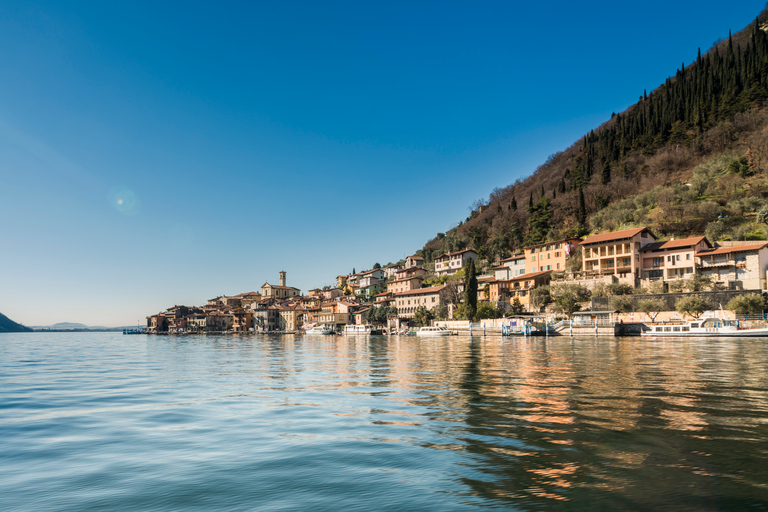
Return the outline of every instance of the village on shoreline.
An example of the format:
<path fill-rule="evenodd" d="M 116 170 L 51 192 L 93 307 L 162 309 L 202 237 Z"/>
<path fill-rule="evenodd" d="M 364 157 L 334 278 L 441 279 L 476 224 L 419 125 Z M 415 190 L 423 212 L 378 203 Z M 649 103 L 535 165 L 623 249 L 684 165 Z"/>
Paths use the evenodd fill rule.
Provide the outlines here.
<path fill-rule="evenodd" d="M 661 241 L 645 226 L 579 238 L 575 237 L 528 246 L 521 253 L 492 263 L 478 260 L 478 253 L 470 248 L 444 254 L 427 263 L 418 253 L 397 263 L 336 277 L 334 285 L 302 292 L 288 285 L 286 271 L 279 272 L 279 284 L 263 283 L 260 291 L 212 298 L 203 306 L 175 306 L 147 318 L 145 333 L 274 332 L 293 332 L 315 326 L 327 326 L 337 332 L 349 325 L 375 324 L 393 333 L 409 327 L 436 324 L 447 326 L 469 325 L 478 320 L 498 328 L 499 319 L 537 317 L 551 320 L 566 319 L 581 325 L 680 322 L 712 310 L 714 315 L 734 319 L 738 314 L 745 320 L 764 320 L 766 281 L 768 274 L 768 241 L 710 241 L 704 236 Z M 474 274 L 476 265 L 481 271 L 476 277 L 477 299 L 469 319 L 465 306 L 468 268 Z"/>

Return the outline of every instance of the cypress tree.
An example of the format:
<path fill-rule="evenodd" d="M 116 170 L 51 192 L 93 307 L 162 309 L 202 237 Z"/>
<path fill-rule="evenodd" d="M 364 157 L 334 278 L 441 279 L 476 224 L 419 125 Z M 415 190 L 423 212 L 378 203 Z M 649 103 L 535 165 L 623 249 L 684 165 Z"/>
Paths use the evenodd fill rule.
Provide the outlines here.
<path fill-rule="evenodd" d="M 529 210 L 533 208 L 533 195 L 532 191 L 531 191 L 529 199 Z"/>
<path fill-rule="evenodd" d="M 477 309 L 477 291 L 478 287 L 474 260 L 470 257 L 466 270 L 464 282 L 464 297 L 463 295 L 465 313 L 468 320 L 474 321 Z"/>
<path fill-rule="evenodd" d="M 579 200 L 577 216 L 577 221 L 580 225 L 584 225 L 586 221 L 586 209 L 584 196 L 582 188 L 579 188 Z"/>
<path fill-rule="evenodd" d="M 513 195 L 510 205 L 510 210 L 512 210 L 516 211 L 517 209 L 517 204 L 516 199 Z"/>
<path fill-rule="evenodd" d="M 607 160 L 603 166 L 601 176 L 601 184 L 605 185 L 611 181 L 611 169 L 610 164 Z"/>

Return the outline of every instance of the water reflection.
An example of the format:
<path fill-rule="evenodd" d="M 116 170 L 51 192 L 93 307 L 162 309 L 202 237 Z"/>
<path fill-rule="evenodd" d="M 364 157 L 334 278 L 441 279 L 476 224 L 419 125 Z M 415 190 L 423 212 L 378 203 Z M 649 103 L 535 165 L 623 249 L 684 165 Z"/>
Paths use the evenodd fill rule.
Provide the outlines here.
<path fill-rule="evenodd" d="M 251 354 L 252 365 L 237 364 L 236 371 L 252 372 L 280 384 L 267 388 L 300 393 L 304 399 L 283 403 L 311 405 L 313 393 L 319 401 L 332 397 L 369 397 L 350 401 L 334 414 L 364 421 L 367 427 L 354 429 L 356 437 L 453 452 L 450 474 L 462 487 L 451 492 L 489 504 L 506 504 L 524 508 L 592 507 L 647 508 L 663 505 L 695 509 L 745 504 L 768 505 L 766 459 L 768 407 L 765 377 L 768 366 L 768 352 L 764 343 L 749 340 L 670 340 L 464 337 L 428 340 L 401 337 L 343 338 L 266 337 L 221 341 L 221 349 L 236 349 L 236 362 Z M 220 362 L 229 366 L 233 360 L 224 356 Z M 165 343 L 154 344 L 161 351 Z"/>
<path fill-rule="evenodd" d="M 4 345 L 3 395 L 0 399 L 0 450 L 7 457 L 0 474 L 16 484 L 0 485 L 0 495 L 36 496 L 33 488 L 50 488 L 49 498 L 37 496 L 37 507 L 16 506 L 20 509 L 55 509 L 55 495 L 74 509 L 128 507 L 103 496 L 132 496 L 134 508 L 151 508 L 153 487 L 165 498 L 177 495 L 203 509 L 211 496 L 196 494 L 195 485 L 224 497 L 226 508 L 472 509 L 479 506 L 526 510 L 625 509 L 768 509 L 768 345 L 756 340 L 677 340 L 463 337 L 424 339 L 409 337 L 323 337 L 243 335 L 239 336 L 123 337 L 53 344 L 46 340 Z M 103 482 L 97 502 L 80 488 L 49 480 L 38 467 L 87 483 L 95 466 Z M 115 473 L 102 466 L 114 460 Z"/>

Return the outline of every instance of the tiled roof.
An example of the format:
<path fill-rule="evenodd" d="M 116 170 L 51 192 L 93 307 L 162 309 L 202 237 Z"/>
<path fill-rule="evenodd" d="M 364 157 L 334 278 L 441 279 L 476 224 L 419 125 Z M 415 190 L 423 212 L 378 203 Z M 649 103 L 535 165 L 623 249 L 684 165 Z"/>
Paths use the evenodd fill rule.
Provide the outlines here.
<path fill-rule="evenodd" d="M 546 270 L 548 271 L 543 271 L 534 273 L 526 274 L 507 280 L 508 281 L 517 281 L 530 279 L 543 276 L 546 274 L 550 274 L 554 271 L 550 270 Z"/>
<path fill-rule="evenodd" d="M 568 242 L 575 241 L 578 243 L 581 242 L 581 239 L 577 237 L 572 237 L 574 238 L 570 238 L 558 240 L 550 242 L 540 243 L 542 244 L 536 244 L 529 246 L 524 247 L 524 249 L 528 249 L 541 247 L 549 245 L 553 245 L 559 243 L 564 243 Z"/>
<path fill-rule="evenodd" d="M 641 228 L 636 228 L 600 234 L 589 237 L 583 241 L 582 241 L 580 245 L 586 245 L 590 244 L 622 239 L 631 238 L 649 229 L 646 227 L 639 227 Z M 649 231 L 649 234 L 653 235 Z"/>
<path fill-rule="evenodd" d="M 420 276 L 414 276 L 410 277 L 407 277 L 390 281 L 386 284 L 392 284 L 409 281 L 416 280 L 424 280 L 424 278 Z"/>
<path fill-rule="evenodd" d="M 641 248 L 641 252 L 646 251 L 652 251 L 672 249 L 676 249 L 686 247 L 692 247 L 698 244 L 702 241 L 706 241 L 706 237 L 702 236 L 697 237 L 691 237 L 682 239 L 651 243 L 646 245 Z"/>
<path fill-rule="evenodd" d="M 471 249 L 465 249 L 463 250 L 450 253 L 446 253 L 437 258 L 438 259 L 444 258 L 445 257 L 449 257 L 462 254 L 468 252 L 472 252 L 476 254 L 478 253 L 475 250 Z"/>
<path fill-rule="evenodd" d="M 400 292 L 395 294 L 397 296 L 416 295 L 425 294 L 436 293 L 443 289 L 446 285 L 439 285 L 437 286 L 417 289 L 404 292 Z"/>
<path fill-rule="evenodd" d="M 696 254 L 696 256 L 706 256 L 722 254 L 726 254 L 738 252 L 742 252 L 758 250 L 762 249 L 768 246 L 768 242 L 760 242 L 760 243 L 730 247 L 726 247 L 705 251 L 701 251 Z"/>

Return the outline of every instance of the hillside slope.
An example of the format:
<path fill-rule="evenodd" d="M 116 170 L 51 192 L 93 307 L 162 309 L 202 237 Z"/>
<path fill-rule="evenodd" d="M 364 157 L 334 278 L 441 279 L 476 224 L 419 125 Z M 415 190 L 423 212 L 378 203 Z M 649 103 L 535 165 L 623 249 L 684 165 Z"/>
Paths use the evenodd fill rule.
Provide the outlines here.
<path fill-rule="evenodd" d="M 0 314 L 0 333 L 5 332 L 32 332 L 32 329 L 24 326 L 13 321 L 1 313 Z"/>
<path fill-rule="evenodd" d="M 764 10 L 750 26 L 719 42 L 689 65 L 684 65 L 650 94 L 644 92 L 637 103 L 617 114 L 565 150 L 551 156 L 529 177 L 493 191 L 484 205 L 476 205 L 470 216 L 446 233 L 440 233 L 418 252 L 429 262 L 442 253 L 473 246 L 488 263 L 517 252 L 527 245 L 631 225 L 647 224 L 660 236 L 685 235 L 704 232 L 717 239 L 745 239 L 767 237 L 756 213 L 768 205 L 768 10 Z"/>

